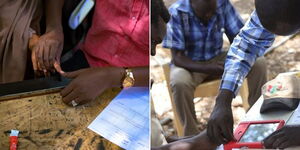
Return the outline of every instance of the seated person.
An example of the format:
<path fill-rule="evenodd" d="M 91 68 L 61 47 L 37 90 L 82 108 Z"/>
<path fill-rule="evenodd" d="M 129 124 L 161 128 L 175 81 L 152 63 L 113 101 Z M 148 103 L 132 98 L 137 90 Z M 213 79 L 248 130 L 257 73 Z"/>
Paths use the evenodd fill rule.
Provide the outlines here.
<path fill-rule="evenodd" d="M 0 59 L 0 83 L 14 82 L 19 81 L 31 78 L 29 77 L 34 75 L 26 72 L 31 69 L 30 54 L 37 42 L 38 37 L 36 36 L 41 34 L 41 28 L 40 24 L 41 18 L 45 13 L 46 21 L 46 25 L 47 31 L 46 35 L 51 35 L 54 40 L 63 39 L 62 32 L 57 30 L 56 26 L 60 21 L 59 17 L 62 9 L 63 1 L 61 0 L 48 0 L 44 2 L 46 11 L 43 11 L 42 1 L 38 0 L 21 0 L 15 1 L 5 0 L 0 2 Z M 31 42 L 29 41 L 32 37 L 33 39 Z M 51 15 L 49 12 L 51 9 Z"/>
<path fill-rule="evenodd" d="M 212 143 L 208 138 L 206 132 L 207 131 L 204 131 L 197 135 L 197 136 L 179 139 L 177 141 L 166 144 L 164 138 L 162 134 L 162 129 L 155 115 L 154 109 L 152 107 L 151 112 L 151 149 L 154 150 L 169 150 L 167 149 L 176 150 L 191 150 L 198 149 L 209 150 L 214 149 L 216 148 L 216 144 Z M 156 45 L 160 43 L 161 43 L 162 40 L 166 32 L 166 24 L 169 20 L 170 16 L 162 0 L 152 0 L 151 3 L 151 55 L 154 56 L 156 52 Z M 161 145 L 164 144 L 166 145 Z"/>
<path fill-rule="evenodd" d="M 73 65 L 77 65 L 77 63 L 84 64 L 81 69 L 73 72 L 64 72 L 61 68 L 59 62 L 52 61 L 52 63 L 58 72 L 62 75 L 69 78 L 73 78 L 70 84 L 61 91 L 62 99 L 66 104 L 75 106 L 79 104 L 84 104 L 94 99 L 108 88 L 115 87 L 145 86 L 149 85 L 149 33 L 149 0 L 142 0 L 137 2 L 125 0 L 95 0 L 95 7 L 91 26 L 79 50 L 75 52 L 74 57 L 70 63 Z M 48 60 L 47 59 L 43 59 L 45 65 Z"/>
<path fill-rule="evenodd" d="M 231 110 L 231 106 L 232 98 L 236 95 L 240 85 L 242 84 L 243 80 L 251 69 L 257 57 L 264 55 L 265 51 L 272 45 L 275 38 L 274 34 L 281 35 L 290 35 L 296 33 L 300 28 L 300 0 L 255 0 L 256 11 L 253 12 L 250 18 L 235 39 L 229 50 L 226 62 L 221 86 L 219 94 L 216 100 L 216 104 L 209 120 L 207 131 L 208 135 L 213 142 L 217 144 L 223 144 L 234 139 L 233 134 L 233 118 Z M 296 139 L 300 139 L 300 126 L 298 125 L 293 126 L 287 125 L 286 126 L 272 134 L 263 141 L 266 148 L 285 148 L 293 146 L 300 146 L 300 141 Z M 238 73 L 237 70 L 241 70 Z"/>
<path fill-rule="evenodd" d="M 239 32 L 243 25 L 241 18 L 228 0 L 179 0 L 171 6 L 170 10 L 171 18 L 167 26 L 167 33 L 163 42 L 163 47 L 171 49 L 172 55 L 172 63 L 170 73 L 170 83 L 179 119 L 183 127 L 183 132 L 185 136 L 192 135 L 198 133 L 197 122 L 193 100 L 195 88 L 206 79 L 216 78 L 220 78 L 223 72 L 223 66 L 227 52 L 222 51 L 223 39 L 223 33 L 224 31 L 231 43 L 234 38 Z M 261 58 L 256 63 L 250 74 L 248 75 L 249 95 L 248 101 L 251 106 L 260 97 L 260 88 L 266 81 L 266 69 L 263 58 Z"/>
<path fill-rule="evenodd" d="M 153 57 L 156 53 L 156 45 L 160 43 L 161 43 L 162 40 L 165 34 L 166 24 L 170 18 L 170 16 L 167 9 L 164 4 L 165 3 L 161 0 L 151 0 L 151 54 Z M 162 126 L 156 116 L 154 105 L 152 98 L 151 99 L 151 147 L 157 147 L 167 143 L 167 142 L 163 134 Z M 151 81 L 151 86 L 154 81 L 152 79 Z"/>

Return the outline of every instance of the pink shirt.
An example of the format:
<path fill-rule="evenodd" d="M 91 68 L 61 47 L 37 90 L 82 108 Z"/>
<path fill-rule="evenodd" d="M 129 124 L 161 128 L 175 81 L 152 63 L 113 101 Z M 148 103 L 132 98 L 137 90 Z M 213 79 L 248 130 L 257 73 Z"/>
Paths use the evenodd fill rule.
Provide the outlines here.
<path fill-rule="evenodd" d="M 93 18 L 92 25 L 88 32 L 85 40 L 82 46 L 82 49 L 91 67 L 92 66 L 107 66 L 128 67 L 145 66 L 149 66 L 149 0 L 95 0 L 96 4 Z"/>

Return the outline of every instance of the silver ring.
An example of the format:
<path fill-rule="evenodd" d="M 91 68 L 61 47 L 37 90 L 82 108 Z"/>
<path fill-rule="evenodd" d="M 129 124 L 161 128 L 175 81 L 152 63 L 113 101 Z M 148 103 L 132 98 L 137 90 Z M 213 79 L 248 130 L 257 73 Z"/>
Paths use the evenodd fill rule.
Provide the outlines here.
<path fill-rule="evenodd" d="M 77 106 L 79 104 L 74 100 L 72 100 L 71 103 L 73 107 Z"/>

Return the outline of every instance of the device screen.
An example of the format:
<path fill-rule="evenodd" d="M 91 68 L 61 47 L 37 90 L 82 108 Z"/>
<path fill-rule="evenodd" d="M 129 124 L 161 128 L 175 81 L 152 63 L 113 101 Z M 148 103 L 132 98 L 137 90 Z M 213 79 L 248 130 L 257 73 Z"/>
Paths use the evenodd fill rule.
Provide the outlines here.
<path fill-rule="evenodd" d="M 240 140 L 240 142 L 260 142 L 276 130 L 279 124 L 280 123 L 267 123 L 265 124 L 251 124 L 246 131 Z"/>

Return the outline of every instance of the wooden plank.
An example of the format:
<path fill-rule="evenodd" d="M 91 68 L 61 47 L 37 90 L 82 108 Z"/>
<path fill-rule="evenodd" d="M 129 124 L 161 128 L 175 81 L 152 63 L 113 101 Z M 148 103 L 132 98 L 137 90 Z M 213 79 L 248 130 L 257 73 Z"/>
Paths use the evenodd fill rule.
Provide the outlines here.
<path fill-rule="evenodd" d="M 68 106 L 63 103 L 59 94 L 57 93 L 12 100 L 8 101 L 0 101 L 0 145 L 1 149 L 9 149 L 9 134 L 11 129 L 16 129 L 20 131 L 19 140 L 19 150 L 28 150 L 49 149 L 66 150 L 70 149 L 83 150 L 89 149 L 114 150 L 119 150 L 121 148 L 108 141 L 87 128 L 87 127 L 95 118 L 109 103 L 120 91 L 120 89 L 109 89 L 97 99 L 83 106 L 73 107 Z"/>

